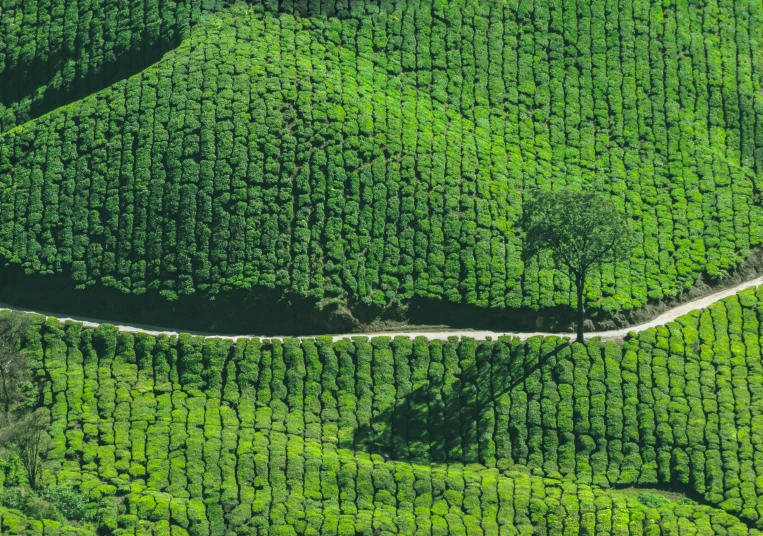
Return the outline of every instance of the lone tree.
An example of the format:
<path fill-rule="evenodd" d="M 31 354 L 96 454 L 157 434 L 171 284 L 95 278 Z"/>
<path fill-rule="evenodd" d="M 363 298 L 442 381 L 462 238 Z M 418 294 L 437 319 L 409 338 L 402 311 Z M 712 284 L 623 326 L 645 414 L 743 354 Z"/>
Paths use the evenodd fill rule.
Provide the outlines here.
<path fill-rule="evenodd" d="M 29 323 L 27 315 L 0 315 L 0 447 L 9 449 L 17 454 L 24 468 L 29 485 L 33 489 L 38 488 L 44 458 L 48 447 L 48 434 L 49 416 L 44 409 L 33 410 L 39 394 L 34 383 L 29 363 L 20 343 Z"/>
<path fill-rule="evenodd" d="M 49 447 L 49 438 L 47 431 L 49 424 L 49 416 L 43 408 L 23 416 L 0 433 L 0 443 L 7 445 L 17 454 L 25 471 L 29 487 L 36 490 L 39 485 L 44 459 Z"/>
<path fill-rule="evenodd" d="M 24 315 L 7 315 L 0 318 L 0 426 L 5 426 L 10 424 L 22 413 L 29 409 L 33 387 L 31 371 L 25 354 L 21 348 L 20 340 L 28 325 L 28 318 Z"/>
<path fill-rule="evenodd" d="M 538 191 L 525 203 L 522 224 L 524 235 L 524 256 L 531 257 L 542 251 L 550 251 L 557 269 L 569 277 L 576 284 L 577 298 L 577 342 L 584 342 L 584 326 L 585 314 L 583 296 L 585 284 L 591 269 L 626 255 L 630 246 L 629 227 L 624 215 L 616 209 L 608 198 L 591 190 L 578 191 L 564 189 L 555 191 Z"/>

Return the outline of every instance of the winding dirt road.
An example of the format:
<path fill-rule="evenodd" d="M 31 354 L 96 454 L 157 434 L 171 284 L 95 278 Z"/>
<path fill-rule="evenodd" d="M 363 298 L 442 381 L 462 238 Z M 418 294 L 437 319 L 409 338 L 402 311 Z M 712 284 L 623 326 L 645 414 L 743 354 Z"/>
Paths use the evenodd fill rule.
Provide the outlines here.
<path fill-rule="evenodd" d="M 743 290 L 763 285 L 763 275 L 754 279 L 686 303 L 669 310 L 648 322 L 621 329 L 604 331 L 593 331 L 585 334 L 586 339 L 600 337 L 605 340 L 618 340 L 624 338 L 628 333 L 637 332 L 668 323 L 693 310 L 705 308 L 715 302 L 733 295 Z M 574 334 L 535 332 L 505 332 L 470 330 L 442 330 L 438 331 L 426 330 L 419 331 L 412 330 L 408 331 L 396 331 L 331 335 L 334 341 L 355 337 L 395 336 L 416 337 L 423 336 L 430 340 L 445 340 L 451 337 L 470 337 L 477 340 L 494 339 L 504 335 L 517 337 L 523 340 L 535 336 L 574 336 Z M 179 332 L 155 326 L 137 324 L 131 325 L 122 325 L 81 316 L 65 317 L 46 311 L 29 311 L 0 302 L 0 310 L 12 310 L 30 313 L 37 313 L 45 316 L 58 318 L 61 322 L 70 321 L 80 322 L 87 327 L 97 327 L 102 324 L 114 324 L 120 331 L 136 333 L 140 332 L 156 335 L 178 336 Z M 283 339 L 292 337 L 279 336 L 275 337 L 251 334 L 247 335 L 237 335 L 221 334 L 188 330 L 182 330 L 182 332 L 200 336 L 233 339 L 258 337 L 262 339 Z M 307 335 L 294 338 L 311 339 L 316 335 Z"/>

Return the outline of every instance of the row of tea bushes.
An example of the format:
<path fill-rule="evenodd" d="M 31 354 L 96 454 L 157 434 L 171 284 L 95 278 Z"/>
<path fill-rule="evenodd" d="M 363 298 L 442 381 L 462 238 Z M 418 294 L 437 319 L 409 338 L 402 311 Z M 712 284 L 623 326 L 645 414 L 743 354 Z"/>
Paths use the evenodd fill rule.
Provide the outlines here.
<path fill-rule="evenodd" d="M 604 491 L 597 487 L 531 476 L 520 470 L 505 472 L 473 465 L 426 466 L 385 460 L 376 455 L 337 449 L 330 444 L 294 444 L 294 438 L 288 438 L 290 445 L 283 461 L 276 442 L 271 449 L 255 453 L 239 448 L 236 476 L 241 486 L 241 495 L 221 499 L 213 492 L 197 498 L 182 490 L 156 491 L 140 479 L 134 479 L 128 492 L 118 498 L 108 494 L 94 494 L 93 500 L 99 503 L 98 534 L 156 536 L 285 534 L 356 536 L 382 534 L 427 535 L 572 534 L 665 535 L 682 533 L 742 535 L 760 534 L 724 511 L 685 500 L 670 500 L 660 495 Z M 49 536 L 92 536 L 93 532 L 52 521 L 33 519 L 15 510 L 0 508 L 0 535 Z"/>
<path fill-rule="evenodd" d="M 285 459 L 277 443 L 271 443 L 268 453 L 258 452 L 252 464 L 249 452 L 240 456 L 239 482 L 255 482 L 255 489 L 244 483 L 240 502 L 219 502 L 213 494 L 203 498 L 184 498 L 165 492 L 130 492 L 124 512 L 109 505 L 109 529 L 114 535 L 147 534 L 150 525 L 155 535 L 259 534 L 364 536 L 397 534 L 423 536 L 529 534 L 563 535 L 596 534 L 638 535 L 707 534 L 745 535 L 761 533 L 721 510 L 684 500 L 671 501 L 660 495 L 604 491 L 597 487 L 532 476 L 520 471 L 503 472 L 474 465 L 449 464 L 432 467 L 388 460 L 361 452 L 352 453 L 326 444 L 322 448 L 308 441 L 295 444 L 292 436 L 287 442 Z M 261 466 L 267 466 L 270 484 L 257 484 L 261 479 L 255 475 Z"/>

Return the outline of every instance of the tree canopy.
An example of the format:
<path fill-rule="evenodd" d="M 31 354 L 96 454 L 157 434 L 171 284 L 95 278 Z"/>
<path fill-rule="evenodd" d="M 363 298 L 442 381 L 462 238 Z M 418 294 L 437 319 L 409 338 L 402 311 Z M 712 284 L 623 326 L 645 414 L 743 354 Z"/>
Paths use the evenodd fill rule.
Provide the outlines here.
<path fill-rule="evenodd" d="M 21 315 L 11 315 L 0 318 L 0 427 L 12 423 L 17 419 L 19 412 L 24 412 L 34 403 L 36 398 L 30 370 L 25 353 L 21 349 L 21 338 L 24 331 L 28 326 L 28 317 Z"/>
<path fill-rule="evenodd" d="M 576 284 L 578 319 L 577 333 L 579 342 L 583 342 L 584 303 L 583 296 L 586 279 L 591 269 L 624 257 L 630 248 L 630 233 L 628 223 L 623 214 L 602 194 L 589 190 L 578 191 L 570 189 L 563 189 L 556 191 L 534 193 L 526 203 L 522 225 L 524 234 L 525 256 L 530 257 L 549 250 L 556 267 Z"/>

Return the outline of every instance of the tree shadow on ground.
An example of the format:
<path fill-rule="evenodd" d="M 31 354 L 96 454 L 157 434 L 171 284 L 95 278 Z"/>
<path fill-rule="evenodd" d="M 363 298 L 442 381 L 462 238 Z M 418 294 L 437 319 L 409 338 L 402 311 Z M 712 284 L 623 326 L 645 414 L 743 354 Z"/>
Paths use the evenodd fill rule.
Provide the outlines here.
<path fill-rule="evenodd" d="M 532 354 L 527 343 L 518 343 L 515 338 L 509 360 L 497 360 L 493 354 L 488 360 L 474 359 L 461 369 L 457 376 L 443 382 L 428 382 L 413 389 L 401 400 L 374 414 L 369 422 L 359 424 L 354 437 L 354 448 L 395 460 L 425 463 L 432 462 L 486 463 L 493 454 L 486 444 L 493 439 L 497 425 L 494 421 L 494 401 L 524 385 L 529 378 L 543 369 L 551 371 L 555 367 L 557 354 L 571 343 L 557 339 L 551 344 L 544 344 L 541 352 Z"/>

